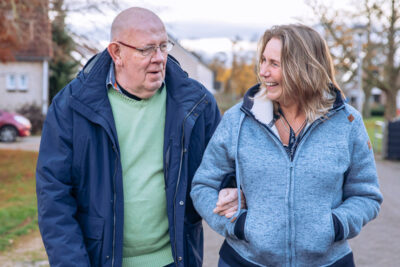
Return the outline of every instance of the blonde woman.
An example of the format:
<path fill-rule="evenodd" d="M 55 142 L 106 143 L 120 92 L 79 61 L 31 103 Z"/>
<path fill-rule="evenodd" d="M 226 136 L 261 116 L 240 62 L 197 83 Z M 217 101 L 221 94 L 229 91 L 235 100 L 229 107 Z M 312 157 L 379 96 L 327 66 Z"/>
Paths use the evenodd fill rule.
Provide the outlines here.
<path fill-rule="evenodd" d="M 198 212 L 214 230 L 226 238 L 221 248 L 219 266 L 354 266 L 353 255 L 347 240 L 359 234 L 362 227 L 377 216 L 382 199 L 379 187 L 372 149 L 360 114 L 345 102 L 341 91 L 335 80 L 332 60 L 325 42 L 315 30 L 302 25 L 283 25 L 268 29 L 260 41 L 258 73 L 261 83 L 249 89 L 242 102 L 226 112 L 207 148 L 201 164 L 193 180 L 191 196 Z M 235 170 L 238 188 L 242 188 L 248 209 L 239 209 L 232 218 L 217 206 L 218 190 L 222 178 Z"/>

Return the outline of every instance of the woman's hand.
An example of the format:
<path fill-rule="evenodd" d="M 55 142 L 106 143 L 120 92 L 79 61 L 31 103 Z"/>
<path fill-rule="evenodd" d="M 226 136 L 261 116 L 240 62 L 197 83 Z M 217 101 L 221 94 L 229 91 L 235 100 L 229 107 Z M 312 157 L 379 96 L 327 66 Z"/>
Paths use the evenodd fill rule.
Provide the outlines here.
<path fill-rule="evenodd" d="M 222 189 L 219 193 L 218 200 L 216 204 L 216 208 L 212 211 L 215 213 L 219 214 L 220 216 L 224 216 L 227 218 L 231 218 L 236 212 L 238 208 L 238 198 L 237 189 L 235 188 L 224 188 L 226 189 Z M 243 209 L 247 208 L 246 205 L 246 200 L 242 191 L 241 189 L 241 209 Z"/>

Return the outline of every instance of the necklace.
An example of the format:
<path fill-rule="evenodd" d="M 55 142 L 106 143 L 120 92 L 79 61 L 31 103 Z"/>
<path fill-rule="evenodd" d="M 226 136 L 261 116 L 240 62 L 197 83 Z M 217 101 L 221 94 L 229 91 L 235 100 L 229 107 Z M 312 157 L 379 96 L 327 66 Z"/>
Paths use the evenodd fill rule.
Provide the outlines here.
<path fill-rule="evenodd" d="M 301 124 L 297 130 L 295 130 L 291 127 L 289 123 L 283 115 L 283 113 L 280 118 L 281 123 L 283 126 L 286 132 L 290 134 L 290 129 L 292 129 L 294 133 L 295 137 L 297 135 L 300 130 L 304 127 L 307 121 L 307 119 L 304 120 L 302 124 Z M 284 122 L 283 123 L 282 117 L 283 117 L 285 121 L 289 127 L 289 129 Z"/>

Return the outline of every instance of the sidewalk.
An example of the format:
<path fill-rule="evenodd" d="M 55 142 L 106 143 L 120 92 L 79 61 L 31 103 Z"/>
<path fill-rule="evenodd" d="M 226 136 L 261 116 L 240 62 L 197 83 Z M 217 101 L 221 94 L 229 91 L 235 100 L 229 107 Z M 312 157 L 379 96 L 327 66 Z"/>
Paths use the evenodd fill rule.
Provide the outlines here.
<path fill-rule="evenodd" d="M 30 136 L 28 137 L 18 138 L 16 142 L 8 143 L 0 142 L 0 149 L 20 150 L 33 151 L 39 151 L 40 140 L 41 136 Z"/>

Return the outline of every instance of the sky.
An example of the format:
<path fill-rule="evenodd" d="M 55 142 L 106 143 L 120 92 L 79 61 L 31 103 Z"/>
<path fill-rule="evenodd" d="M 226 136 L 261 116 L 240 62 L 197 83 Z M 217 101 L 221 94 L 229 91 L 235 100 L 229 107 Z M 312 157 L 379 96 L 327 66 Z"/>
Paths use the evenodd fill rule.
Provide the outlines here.
<path fill-rule="evenodd" d="M 318 22 L 310 7 L 306 5 L 304 0 L 195 0 L 153 0 L 149 1 L 137 0 L 118 0 L 122 7 L 138 6 L 150 9 L 154 12 L 163 20 L 169 33 L 180 42 L 180 44 L 189 50 L 210 55 L 220 52 L 230 53 L 232 46 L 231 39 L 238 37 L 243 40 L 240 44 L 244 49 L 255 50 L 258 39 L 267 28 L 277 24 L 296 23 L 300 22 L 310 26 Z M 67 22 L 74 31 L 78 30 L 106 47 L 109 36 L 109 29 L 113 19 L 118 12 L 111 11 L 106 15 L 91 15 L 79 13 L 72 14 L 67 18 Z M 324 3 L 333 8 L 347 8 L 352 0 L 324 0 Z"/>

